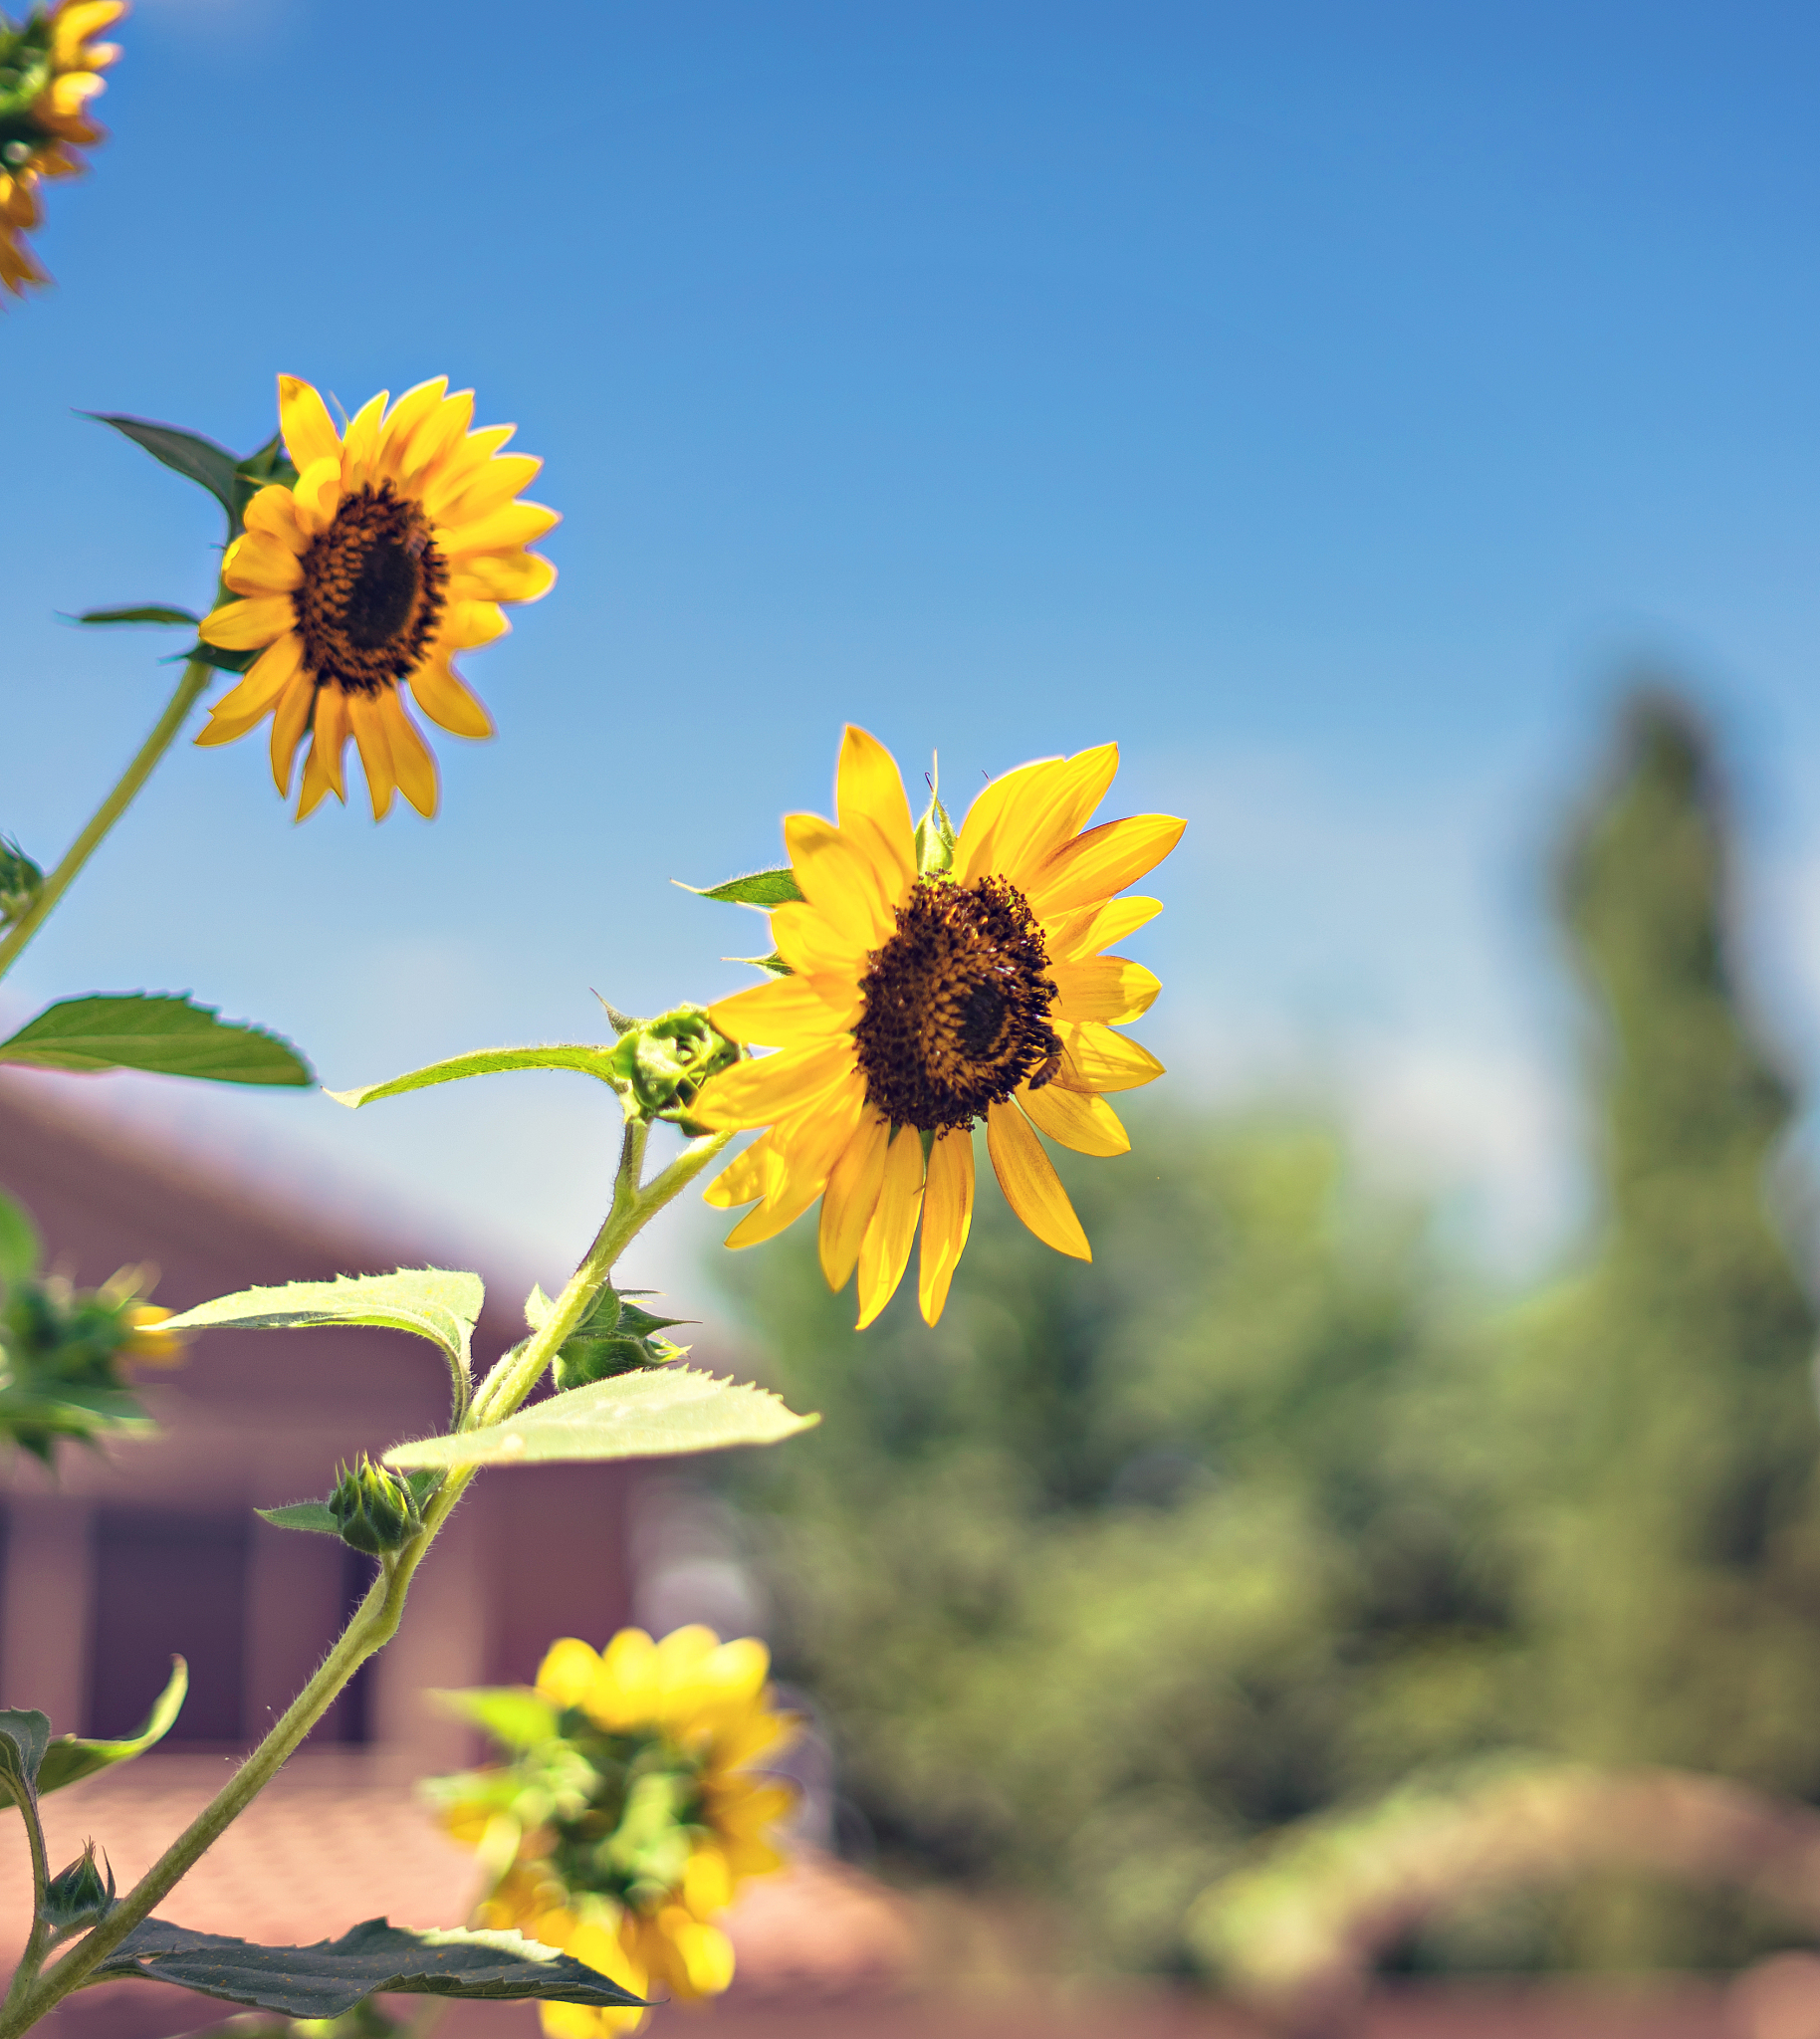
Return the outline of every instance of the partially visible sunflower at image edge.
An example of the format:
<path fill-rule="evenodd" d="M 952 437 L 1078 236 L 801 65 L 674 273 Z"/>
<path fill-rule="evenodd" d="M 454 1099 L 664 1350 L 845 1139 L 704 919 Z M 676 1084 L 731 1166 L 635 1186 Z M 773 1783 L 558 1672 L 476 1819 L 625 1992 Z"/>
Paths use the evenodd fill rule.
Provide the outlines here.
<path fill-rule="evenodd" d="M 81 149 L 105 141 L 107 132 L 88 117 L 88 103 L 106 89 L 101 73 L 119 57 L 117 46 L 91 40 L 128 12 L 124 0 L 62 0 L 47 10 L 35 9 L 22 26 L 15 27 L 0 13 L 0 290 L 22 298 L 28 287 L 49 282 L 24 238 L 42 224 L 41 181 L 76 176 L 88 168 Z"/>
<path fill-rule="evenodd" d="M 799 899 L 771 911 L 774 948 L 790 973 L 713 1005 L 710 1020 L 733 1040 L 778 1050 L 734 1065 L 706 1084 L 692 1115 L 710 1129 L 768 1128 L 708 1186 L 706 1201 L 725 1208 L 760 1200 L 726 1240 L 741 1248 L 775 1237 L 820 1198 L 819 1257 L 831 1289 L 858 1273 L 858 1328 L 876 1319 L 902 1279 L 921 1225 L 919 1303 L 926 1322 L 938 1321 L 972 1223 L 975 1126 L 984 1119 L 991 1162 L 1007 1201 L 1030 1233 L 1064 1254 L 1090 1260 L 1090 1246 L 1038 1134 L 1084 1155 L 1124 1154 L 1130 1141 L 1104 1096 L 1153 1081 L 1163 1064 L 1115 1028 L 1144 1015 L 1161 987 L 1147 968 L 1104 951 L 1162 910 L 1157 899 L 1114 897 L 1171 852 L 1186 824 L 1175 816 L 1140 815 L 1086 827 L 1118 769 L 1116 745 L 1025 765 L 990 783 L 976 797 L 957 838 L 936 831 L 937 807 L 918 835 L 894 759 L 872 736 L 849 726 L 836 767 L 837 825 L 809 813 L 787 816 L 784 834 Z"/>
<path fill-rule="evenodd" d="M 375 394 L 339 432 L 316 388 L 295 376 L 279 376 L 280 429 L 299 480 L 262 488 L 246 507 L 244 534 L 226 551 L 221 577 L 236 596 L 204 617 L 199 634 L 210 646 L 261 653 L 234 688 L 212 705 L 199 745 L 234 742 L 271 716 L 271 769 L 281 796 L 289 797 L 298 746 L 309 735 L 297 819 L 307 817 L 331 792 L 344 801 L 343 754 L 350 735 L 359 751 L 375 821 L 389 810 L 395 789 L 425 817 L 438 809 L 435 761 L 402 700 L 405 686 L 424 715 L 452 734 L 477 739 L 493 735 L 492 720 L 452 667 L 454 654 L 487 643 L 510 628 L 500 604 L 538 599 L 555 582 L 555 567 L 527 547 L 559 522 L 558 512 L 515 499 L 543 465 L 537 457 L 501 451 L 515 427 L 472 430 L 473 391 L 447 392 L 446 376 L 419 384 L 387 409 L 388 391 Z"/>

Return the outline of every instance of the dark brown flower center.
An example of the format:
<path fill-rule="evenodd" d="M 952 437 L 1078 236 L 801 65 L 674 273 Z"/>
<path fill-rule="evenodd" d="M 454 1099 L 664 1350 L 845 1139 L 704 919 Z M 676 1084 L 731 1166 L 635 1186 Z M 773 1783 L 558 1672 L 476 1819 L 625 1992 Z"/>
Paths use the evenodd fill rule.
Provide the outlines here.
<path fill-rule="evenodd" d="M 1023 894 L 1001 877 L 990 876 L 969 884 L 922 878 L 896 913 L 896 930 L 869 958 L 871 967 L 860 982 L 865 1008 L 854 1032 L 868 1101 L 894 1124 L 929 1132 L 965 1128 L 1028 1078 L 1038 1087 L 1049 1078 L 1061 1045 L 1047 1019 L 1056 994 L 1039 928 Z"/>
<path fill-rule="evenodd" d="M 443 610 L 448 568 L 416 504 L 399 498 L 389 482 L 362 488 L 342 501 L 331 526 L 314 540 L 302 560 L 303 583 L 292 595 L 307 667 L 318 685 L 336 685 L 347 692 L 371 696 L 408 675 L 421 663 Z"/>

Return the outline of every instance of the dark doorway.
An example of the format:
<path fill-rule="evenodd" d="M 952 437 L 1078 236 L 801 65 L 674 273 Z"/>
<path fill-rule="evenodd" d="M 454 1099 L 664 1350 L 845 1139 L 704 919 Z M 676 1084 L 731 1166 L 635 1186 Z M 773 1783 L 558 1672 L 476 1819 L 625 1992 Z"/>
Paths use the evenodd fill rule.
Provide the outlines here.
<path fill-rule="evenodd" d="M 190 1693 L 165 1745 L 242 1745 L 243 1721 L 247 1533 L 242 1516 L 193 1516 L 147 1511 L 104 1510 L 97 1516 L 88 1732 L 103 1736 L 126 1734 L 139 1724 L 168 1676 L 171 1655 L 182 1655 L 189 1665 Z"/>

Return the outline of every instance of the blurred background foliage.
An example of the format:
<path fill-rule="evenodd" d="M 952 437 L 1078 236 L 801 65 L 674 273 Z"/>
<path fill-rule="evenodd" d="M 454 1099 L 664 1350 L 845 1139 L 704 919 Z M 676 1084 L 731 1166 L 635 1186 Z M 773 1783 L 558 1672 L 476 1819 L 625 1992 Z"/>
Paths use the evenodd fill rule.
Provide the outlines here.
<path fill-rule="evenodd" d="M 1449 1259 L 1420 1211 L 1363 1188 L 1333 1132 L 1312 1121 L 1199 1115 L 1183 1081 L 1129 1101 L 1133 1154 L 1062 1171 L 1096 1249 L 1090 1266 L 1046 1252 L 986 1193 L 945 1320 L 931 1332 L 900 1299 L 871 1332 L 851 1332 L 851 1298 L 827 1296 L 808 1235 L 731 1265 L 778 1386 L 826 1418 L 811 1446 L 734 1465 L 721 1476 L 745 1517 L 774 1607 L 780 1668 L 825 1710 L 842 1779 L 889 1872 L 1039 1901 L 1071 1961 L 1166 1970 L 1189 1961 L 1183 1921 L 1197 1895 L 1288 1823 L 1514 1750 L 1605 1765 L 1678 1764 L 1808 1800 L 1820 1795 L 1820 1532 L 1810 1372 L 1815 1313 L 1787 1246 L 1803 1227 L 1800 1192 L 1778 1155 L 1792 1097 L 1738 983 L 1727 812 L 1708 736 L 1674 694 L 1639 690 L 1625 707 L 1609 767 L 1559 852 L 1559 920 L 1589 990 L 1585 1047 L 1604 1198 L 1571 1270 L 1514 1302 Z M 1428 1964 L 1693 1964 L 1745 1957 L 1775 1931 L 1736 1901 L 1604 1875 L 1431 1925 L 1402 1954 Z"/>

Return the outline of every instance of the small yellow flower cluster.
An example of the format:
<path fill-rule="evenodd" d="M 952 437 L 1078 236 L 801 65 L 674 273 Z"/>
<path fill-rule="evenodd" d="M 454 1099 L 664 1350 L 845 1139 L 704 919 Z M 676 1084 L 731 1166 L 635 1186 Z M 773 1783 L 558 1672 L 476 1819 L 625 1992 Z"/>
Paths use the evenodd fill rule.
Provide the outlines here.
<path fill-rule="evenodd" d="M 6 75 L 33 88 L 25 104 L 5 107 L 4 80 L 0 80 L 0 290 L 22 298 L 28 287 L 49 281 L 23 238 L 42 223 L 39 187 L 43 179 L 76 176 L 88 167 L 80 149 L 105 139 L 105 131 L 89 118 L 88 103 L 106 88 L 100 73 L 118 58 L 118 47 L 91 39 L 127 13 L 126 0 L 59 0 L 46 14 L 35 14 L 22 31 L 11 31 L 0 16 L 0 50 L 9 60 Z"/>
<path fill-rule="evenodd" d="M 508 1863 L 480 1912 L 481 1925 L 513 1928 L 587 1963 L 635 1994 L 698 1999 L 723 1992 L 734 1976 L 734 1950 L 719 1923 L 741 1882 L 783 1866 L 766 1832 L 793 1802 L 791 1789 L 748 1767 L 791 1735 L 793 1721 L 768 1706 L 769 1652 L 755 1639 L 723 1642 L 708 1628 L 690 1625 L 657 1642 L 641 1629 L 621 1630 L 600 1653 L 574 1638 L 557 1642 L 540 1668 L 536 1694 L 553 1708 L 567 1747 L 590 1764 L 595 1781 L 584 1806 L 559 1805 L 530 1828 L 485 1787 L 458 1798 L 443 1813 L 449 1831 L 496 1861 L 510 1848 Z M 589 2039 L 637 2029 L 641 2011 L 545 2003 L 543 2029 L 555 2039 Z M 638 1781 L 673 1781 L 675 1788 L 655 1822 L 638 1811 Z M 502 1774 L 482 1772 L 477 1787 Z M 535 1803 L 535 1784 L 519 1804 Z M 584 1835 L 584 1849 L 565 1845 Z"/>

